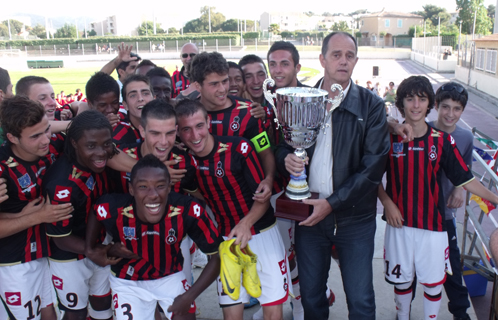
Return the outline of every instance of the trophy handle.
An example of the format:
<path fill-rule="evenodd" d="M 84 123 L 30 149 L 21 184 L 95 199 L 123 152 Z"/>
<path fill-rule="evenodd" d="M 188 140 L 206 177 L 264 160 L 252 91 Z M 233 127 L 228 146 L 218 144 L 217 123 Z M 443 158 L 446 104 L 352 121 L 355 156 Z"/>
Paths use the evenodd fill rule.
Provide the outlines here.
<path fill-rule="evenodd" d="M 327 99 L 324 101 L 332 104 L 330 105 L 332 105 L 330 109 L 327 113 L 324 123 L 326 124 L 331 116 L 334 109 L 338 107 L 341 103 L 343 99 L 344 95 L 343 89 L 341 85 L 337 84 L 333 84 L 331 87 L 331 91 L 334 92 L 338 90 L 339 90 L 339 94 L 333 99 Z"/>
<path fill-rule="evenodd" d="M 272 78 L 267 78 L 263 83 L 263 91 L 265 99 L 266 99 L 271 106 L 275 114 L 275 122 L 277 123 L 277 127 L 279 124 L 278 119 L 278 115 L 277 110 L 274 103 L 274 99 L 276 99 L 276 93 L 272 93 L 267 89 L 268 85 L 271 87 L 275 86 L 275 82 Z"/>

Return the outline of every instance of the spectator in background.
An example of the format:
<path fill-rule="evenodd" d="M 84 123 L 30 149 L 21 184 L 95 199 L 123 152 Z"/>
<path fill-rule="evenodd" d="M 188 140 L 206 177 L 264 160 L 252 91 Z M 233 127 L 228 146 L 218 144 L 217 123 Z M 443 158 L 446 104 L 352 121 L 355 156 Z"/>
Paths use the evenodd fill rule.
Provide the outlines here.
<path fill-rule="evenodd" d="M 395 85 L 393 81 L 389 82 L 389 86 L 386 90 L 383 96 L 385 101 L 386 102 L 395 103 L 396 93 L 396 91 L 394 87 Z"/>
<path fill-rule="evenodd" d="M 174 90 L 172 96 L 174 99 L 182 91 L 187 89 L 190 85 L 189 79 L 188 68 L 193 57 L 199 53 L 199 51 L 196 45 L 192 43 L 187 43 L 182 46 L 181 53 L 180 57 L 183 64 L 183 66 L 178 74 L 173 74 L 173 82 Z"/>

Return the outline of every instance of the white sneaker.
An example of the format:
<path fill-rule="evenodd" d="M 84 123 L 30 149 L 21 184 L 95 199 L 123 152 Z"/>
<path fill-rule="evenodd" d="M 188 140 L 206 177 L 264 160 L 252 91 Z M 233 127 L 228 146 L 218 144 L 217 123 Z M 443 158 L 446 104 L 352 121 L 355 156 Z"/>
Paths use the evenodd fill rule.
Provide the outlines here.
<path fill-rule="evenodd" d="M 200 268 L 204 268 L 208 262 L 208 258 L 207 257 L 202 251 L 197 248 L 194 253 L 192 261 L 192 265 L 194 269 L 196 267 Z"/>
<path fill-rule="evenodd" d="M 256 320 L 264 320 L 263 311 L 262 306 L 257 312 L 253 314 L 253 318 L 251 319 Z"/>

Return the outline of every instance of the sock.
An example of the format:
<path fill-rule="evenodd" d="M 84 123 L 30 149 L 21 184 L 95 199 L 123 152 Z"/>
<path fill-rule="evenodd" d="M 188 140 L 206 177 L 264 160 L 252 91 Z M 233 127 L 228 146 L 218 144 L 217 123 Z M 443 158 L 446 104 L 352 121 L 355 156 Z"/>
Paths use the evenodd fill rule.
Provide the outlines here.
<path fill-rule="evenodd" d="M 441 294 L 443 285 L 438 285 L 434 287 L 430 287 L 424 286 L 424 319 L 429 320 L 433 320 L 437 319 L 438 313 L 441 303 Z"/>
<path fill-rule="evenodd" d="M 396 284 L 394 288 L 396 308 L 397 310 L 398 320 L 409 320 L 411 306 L 413 287 L 413 283 L 405 283 L 401 284 Z"/>
<path fill-rule="evenodd" d="M 294 269 L 290 271 L 292 284 L 293 293 L 295 298 L 292 298 L 293 310 L 293 312 L 301 312 L 303 309 L 301 300 L 300 289 L 298 273 L 298 269 L 297 264 Z"/>

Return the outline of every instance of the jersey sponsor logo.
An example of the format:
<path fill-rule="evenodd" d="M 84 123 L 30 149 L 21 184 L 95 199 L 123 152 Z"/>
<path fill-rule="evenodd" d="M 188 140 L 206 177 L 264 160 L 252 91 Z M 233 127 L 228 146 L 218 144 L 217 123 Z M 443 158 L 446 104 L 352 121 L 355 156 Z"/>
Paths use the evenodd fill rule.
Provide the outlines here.
<path fill-rule="evenodd" d="M 433 144 L 433 146 L 431 146 L 431 150 L 428 155 L 429 155 L 429 160 L 434 161 L 437 159 L 437 153 L 436 148 Z"/>
<path fill-rule="evenodd" d="M 175 231 L 172 227 L 168 232 L 168 236 L 166 238 L 166 242 L 170 245 L 176 243 L 177 239 L 175 232 Z"/>
<path fill-rule="evenodd" d="M 157 231 L 153 230 L 154 231 L 146 231 L 142 232 L 142 237 L 151 235 L 155 235 L 159 236 L 161 234 Z"/>
<path fill-rule="evenodd" d="M 176 83 L 175 85 L 176 89 L 181 89 L 182 87 L 183 81 L 181 80 L 177 82 Z"/>
<path fill-rule="evenodd" d="M 88 189 L 93 191 L 95 185 L 95 181 L 93 177 L 94 176 L 89 176 L 88 181 L 87 179 L 86 185 Z"/>
<path fill-rule="evenodd" d="M 242 142 L 239 146 L 237 150 L 240 153 L 244 155 L 246 155 L 248 152 L 249 148 L 249 144 L 246 142 Z"/>
<path fill-rule="evenodd" d="M 209 167 L 207 166 L 201 166 L 200 165 L 199 170 L 209 171 Z"/>
<path fill-rule="evenodd" d="M 190 285 L 185 278 L 184 280 L 183 278 L 182 283 L 185 291 L 188 291 L 189 290 L 191 286 Z"/>
<path fill-rule="evenodd" d="M 225 174 L 223 167 L 222 167 L 223 165 L 221 161 L 219 161 L 217 165 L 217 167 L 215 171 L 215 174 L 217 178 L 223 178 Z"/>
<path fill-rule="evenodd" d="M 287 266 L 285 260 L 282 260 L 278 262 L 280 270 L 283 276 L 284 275 L 287 273 Z"/>
<path fill-rule="evenodd" d="M 134 217 L 133 212 L 133 208 L 132 206 L 128 206 L 128 207 L 118 209 L 119 212 L 123 215 L 131 219 L 135 218 Z"/>
<path fill-rule="evenodd" d="M 5 292 L 5 296 L 7 304 L 9 305 L 16 306 L 20 306 L 22 305 L 21 298 L 21 293 L 19 292 Z"/>
<path fill-rule="evenodd" d="M 167 217 L 170 218 L 171 218 L 178 215 L 182 214 L 184 207 L 182 206 L 175 207 L 175 206 L 170 205 L 168 210 L 168 214 Z"/>
<path fill-rule="evenodd" d="M 72 172 L 71 177 L 73 179 L 79 179 L 83 172 L 78 170 L 76 167 L 74 167 Z"/>
<path fill-rule="evenodd" d="M 52 281 L 55 288 L 59 290 L 63 290 L 63 280 L 60 278 L 54 275 L 52 275 Z"/>
<path fill-rule="evenodd" d="M 408 147 L 408 150 L 411 151 L 424 151 L 424 148 L 422 147 Z"/>
<path fill-rule="evenodd" d="M 119 306 L 118 299 L 118 294 L 114 294 L 113 297 L 113 301 L 114 309 L 117 310 L 118 310 Z"/>
<path fill-rule="evenodd" d="M 219 149 L 218 147 L 217 153 L 221 153 L 225 151 L 229 148 L 229 145 L 227 144 L 221 143 L 220 141 L 219 145 Z"/>
<path fill-rule="evenodd" d="M 201 211 L 201 207 L 197 204 L 196 203 L 193 207 L 193 213 L 195 217 L 199 218 L 200 216 Z"/>
<path fill-rule="evenodd" d="M 70 187 L 59 186 L 57 185 L 55 189 L 55 195 L 54 200 L 56 200 L 64 202 L 69 202 L 71 198 L 70 196 L 72 191 L 72 188 Z"/>
<path fill-rule="evenodd" d="M 109 209 L 109 205 L 108 203 L 104 203 L 99 205 L 98 204 L 96 211 L 98 220 L 104 220 L 110 218 Z"/>
<path fill-rule="evenodd" d="M 213 120 L 209 123 L 214 124 L 221 124 L 224 122 L 221 120 Z"/>
<path fill-rule="evenodd" d="M 240 128 L 240 118 L 237 116 L 236 115 L 230 125 L 230 129 L 235 132 L 239 130 Z"/>
<path fill-rule="evenodd" d="M 22 189 L 26 189 L 27 188 L 31 185 L 31 181 L 30 177 L 27 172 L 26 174 L 17 179 L 19 184 Z M 23 191 L 24 193 L 24 190 Z"/>
<path fill-rule="evenodd" d="M 124 239 L 127 240 L 137 240 L 137 238 L 135 236 L 135 227 L 123 227 L 123 231 Z"/>

